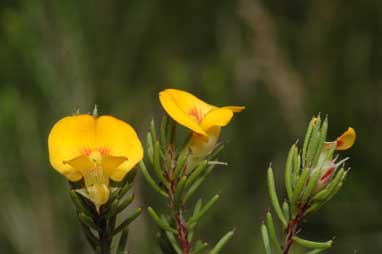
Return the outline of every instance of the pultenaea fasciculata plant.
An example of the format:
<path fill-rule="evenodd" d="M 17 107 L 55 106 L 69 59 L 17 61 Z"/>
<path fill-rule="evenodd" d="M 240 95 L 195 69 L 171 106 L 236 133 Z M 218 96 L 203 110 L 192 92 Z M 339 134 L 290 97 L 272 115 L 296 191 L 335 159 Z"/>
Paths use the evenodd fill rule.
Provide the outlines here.
<path fill-rule="evenodd" d="M 158 241 L 161 251 L 165 254 L 196 254 L 200 253 L 219 254 L 234 234 L 233 230 L 228 232 L 210 249 L 208 243 L 195 239 L 195 230 L 201 219 L 217 201 L 219 196 L 215 195 L 205 203 L 200 197 L 192 207 L 189 202 L 215 166 L 227 164 L 218 160 L 218 156 L 225 146 L 219 140 L 222 127 L 228 124 L 235 113 L 242 111 L 245 107 L 237 106 L 217 107 L 206 103 L 193 95 L 184 91 L 173 89 L 166 89 L 159 94 L 160 101 L 167 114 L 163 116 L 158 133 L 153 120 L 147 135 L 146 153 L 150 166 L 150 172 L 143 161 L 143 148 L 134 129 L 126 123 L 111 116 L 98 116 L 97 109 L 91 114 L 77 114 L 63 118 L 54 125 L 48 137 L 49 158 L 53 168 L 66 177 L 69 181 L 71 189 L 70 194 L 76 209 L 79 220 L 90 246 L 99 254 L 126 253 L 128 226 L 142 213 L 139 207 L 117 225 L 117 216 L 133 202 L 134 196 L 130 191 L 135 175 L 134 166 L 138 164 L 144 177 L 151 187 L 163 197 L 168 209 L 162 214 L 158 214 L 152 207 L 148 207 L 147 211 L 159 227 Z M 285 184 L 288 200 L 280 204 L 277 196 L 272 166 L 267 170 L 268 190 L 272 206 L 281 224 L 280 241 L 271 212 L 267 212 L 265 223 L 260 227 L 266 253 L 290 254 L 294 243 L 312 249 L 307 254 L 319 253 L 331 247 L 333 241 L 317 242 L 301 239 L 300 232 L 305 218 L 333 198 L 340 189 L 347 174 L 344 164 L 348 158 L 338 161 L 334 154 L 336 150 L 346 150 L 354 144 L 356 136 L 355 131 L 351 128 L 334 141 L 326 142 L 328 119 L 323 120 L 319 116 L 313 118 L 309 124 L 301 152 L 296 144 L 292 145 L 287 158 L 285 170 Z M 177 123 L 191 130 L 189 135 L 179 144 L 175 138 Z"/>
<path fill-rule="evenodd" d="M 128 231 L 128 225 L 142 213 L 140 207 L 134 211 L 117 226 L 116 224 L 117 216 L 134 200 L 134 195 L 128 193 L 132 185 L 135 173 L 132 169 L 143 157 L 143 148 L 133 128 L 125 122 L 110 116 L 98 116 L 96 107 L 93 114 L 79 114 L 63 118 L 56 123 L 50 132 L 48 140 L 49 154 L 50 161 L 54 169 L 65 176 L 69 181 L 71 188 L 70 194 L 77 211 L 78 218 L 89 243 L 96 253 L 104 254 L 117 253 L 125 253 Z M 112 244 L 114 239 L 118 240 L 118 244 L 114 248 Z"/>
<path fill-rule="evenodd" d="M 166 89 L 160 93 L 160 101 L 167 114 L 162 119 L 159 137 L 154 123 L 152 120 L 150 130 L 147 135 L 147 154 L 153 172 L 158 180 L 154 180 L 143 161 L 140 162 L 141 170 L 147 181 L 155 190 L 165 198 L 169 208 L 168 212 L 160 215 L 151 207 L 147 208 L 149 213 L 161 230 L 158 238 L 162 252 L 166 254 L 176 253 L 181 254 L 194 254 L 206 252 L 208 248 L 208 243 L 198 240 L 194 242 L 196 227 L 201 219 L 211 207 L 215 204 L 219 197 L 218 195 L 213 196 L 210 200 L 204 203 L 200 197 L 193 207 L 192 212 L 188 211 L 190 199 L 217 164 L 225 164 L 217 161 L 217 157 L 223 148 L 223 144 L 218 142 L 222 127 L 229 123 L 235 112 L 241 112 L 245 107 L 235 106 L 217 107 L 209 104 L 186 92 L 174 89 Z M 175 139 L 176 122 L 191 130 L 190 135 L 178 146 Z M 232 237 L 234 232 L 230 231 L 221 238 L 207 253 L 214 254 L 219 253 L 228 240 Z"/>
<path fill-rule="evenodd" d="M 289 152 L 285 168 L 285 186 L 288 198 L 288 201 L 284 201 L 281 206 L 277 196 L 272 166 L 268 167 L 268 189 L 271 203 L 276 214 L 281 223 L 281 231 L 284 239 L 280 241 L 270 212 L 267 213 L 265 222 L 261 227 L 261 232 L 264 244 L 266 254 L 276 253 L 289 254 L 294 243 L 307 248 L 312 249 L 306 254 L 311 254 L 320 253 L 324 250 L 332 246 L 333 240 L 322 242 L 311 241 L 303 239 L 299 236 L 304 219 L 309 215 L 315 212 L 326 203 L 335 196 L 342 186 L 345 178 L 349 170 L 346 170 L 344 164 L 348 158 L 338 161 L 338 156 L 334 156 L 335 150 L 346 150 L 353 146 L 356 136 L 355 132 L 351 127 L 333 142 L 326 142 L 328 123 L 327 116 L 323 121 L 320 116 L 312 118 L 308 127 L 301 152 L 296 144 L 292 145 Z M 273 248 L 270 247 L 272 242 Z"/>

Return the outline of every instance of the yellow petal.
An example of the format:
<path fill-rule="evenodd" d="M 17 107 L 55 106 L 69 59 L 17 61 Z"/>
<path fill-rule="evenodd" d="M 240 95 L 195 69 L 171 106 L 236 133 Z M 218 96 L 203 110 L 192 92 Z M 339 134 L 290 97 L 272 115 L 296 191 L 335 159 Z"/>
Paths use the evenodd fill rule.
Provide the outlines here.
<path fill-rule="evenodd" d="M 226 108 L 231 110 L 232 112 L 237 113 L 238 113 L 244 110 L 246 107 L 242 106 L 225 106 L 221 108 Z"/>
<path fill-rule="evenodd" d="M 216 107 L 215 107 L 204 102 L 193 95 L 184 91 L 173 89 L 166 89 L 159 94 L 161 104 L 166 112 L 176 121 L 180 124 L 190 129 L 195 132 L 203 135 L 207 135 L 204 130 L 200 127 L 199 123 L 207 112 Z"/>
<path fill-rule="evenodd" d="M 356 134 L 353 128 L 349 127 L 347 131 L 343 133 L 340 137 L 336 139 L 336 143 L 337 145 L 336 150 L 345 150 L 351 148 L 355 142 L 356 136 Z"/>
<path fill-rule="evenodd" d="M 203 130 L 207 132 L 209 128 L 213 127 L 214 126 L 221 126 L 221 127 L 226 125 L 229 123 L 233 116 L 233 114 L 232 110 L 224 107 L 220 108 L 214 109 L 207 113 L 203 119 L 201 123 L 201 128 L 202 126 Z"/>
<path fill-rule="evenodd" d="M 112 156 L 108 155 L 103 157 L 101 163 L 101 168 L 108 174 L 106 175 L 110 175 L 114 169 L 116 169 L 123 163 L 129 159 L 127 157 L 119 156 Z"/>
<path fill-rule="evenodd" d="M 65 163 L 83 154 L 83 149 L 94 147 L 95 141 L 95 119 L 89 115 L 77 115 L 63 118 L 54 125 L 49 135 L 48 142 L 50 162 L 54 169 L 67 177 L 70 181 L 79 181 L 83 176 L 73 167 L 69 163 Z"/>
<path fill-rule="evenodd" d="M 117 168 L 112 170 L 109 174 L 110 178 L 115 181 L 121 181 L 126 174 L 143 158 L 143 150 L 142 145 L 134 129 L 128 124 L 120 120 L 110 116 L 102 116 L 97 119 L 96 128 L 96 146 L 100 149 L 105 149 L 109 155 L 116 157 L 122 157 L 126 160 L 120 164 Z M 108 165 L 119 162 L 117 158 L 113 158 L 116 159 Z"/>
<path fill-rule="evenodd" d="M 89 157 L 82 155 L 80 156 L 74 158 L 74 159 L 67 161 L 63 161 L 63 164 L 68 164 L 78 171 L 83 172 L 83 170 L 89 170 L 94 168 L 95 167 L 95 163 L 90 160 Z"/>
<path fill-rule="evenodd" d="M 105 204 L 109 199 L 110 193 L 109 189 L 107 185 L 103 184 L 99 185 L 98 184 L 88 187 L 87 190 L 89 199 L 93 202 L 96 207 L 98 213 L 101 205 Z"/>
<path fill-rule="evenodd" d="M 217 142 L 218 142 L 221 131 L 221 127 L 219 126 L 214 126 L 210 128 L 207 130 L 208 136 L 204 136 L 194 133 L 191 138 L 188 145 L 191 150 L 192 156 L 197 160 L 195 161 L 199 161 L 202 159 L 212 151 L 215 147 Z"/>

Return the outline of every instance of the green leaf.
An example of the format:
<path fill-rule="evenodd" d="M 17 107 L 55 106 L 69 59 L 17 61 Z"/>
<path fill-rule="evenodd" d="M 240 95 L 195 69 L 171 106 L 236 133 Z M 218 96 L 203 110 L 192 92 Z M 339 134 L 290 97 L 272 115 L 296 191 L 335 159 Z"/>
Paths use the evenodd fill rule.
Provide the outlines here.
<path fill-rule="evenodd" d="M 270 165 L 268 169 L 268 178 L 267 176 L 268 184 L 268 190 L 271 202 L 274 209 L 279 219 L 284 227 L 288 226 L 287 225 L 286 219 L 285 219 L 281 208 L 279 203 L 277 195 L 276 190 L 273 172 L 273 171 Z"/>
<path fill-rule="evenodd" d="M 172 232 L 168 230 L 164 230 L 162 229 L 165 233 L 172 247 L 175 251 L 178 254 L 182 254 L 182 251 L 179 246 L 178 242 L 175 237 L 176 233 Z M 162 215 L 160 220 L 164 225 L 165 226 L 170 228 L 170 227 L 169 223 L 164 215 Z"/>
<path fill-rule="evenodd" d="M 220 143 L 220 144 L 216 146 L 214 150 L 209 154 L 211 155 L 208 155 L 208 160 L 212 160 L 210 161 L 216 160 L 218 156 L 224 148 L 224 143 Z"/>
<path fill-rule="evenodd" d="M 346 172 L 345 171 L 342 167 L 337 173 L 330 183 L 329 183 L 327 187 L 313 196 L 312 201 L 313 203 L 318 202 L 325 202 L 331 196 L 343 179 Z"/>
<path fill-rule="evenodd" d="M 314 157 L 312 165 L 316 165 L 319 159 L 325 140 L 326 141 L 328 125 L 328 117 L 326 116 L 322 124 L 320 131 L 320 138 L 319 138 L 317 150 Z"/>
<path fill-rule="evenodd" d="M 210 254 L 216 254 L 220 253 L 220 252 L 227 243 L 233 236 L 234 234 L 234 230 L 232 230 L 227 233 L 219 240 L 215 246 L 210 252 Z"/>
<path fill-rule="evenodd" d="M 175 171 L 173 177 L 173 179 L 178 179 L 178 177 L 183 176 L 184 171 L 188 158 L 189 153 L 187 149 L 184 149 L 179 155 L 177 161 Z"/>
<path fill-rule="evenodd" d="M 320 134 L 321 119 L 319 115 L 315 124 L 314 124 L 309 143 L 307 150 L 305 161 L 306 162 L 305 167 L 310 167 L 314 166 L 313 161 L 315 155 L 319 147 L 320 138 L 321 132 Z"/>
<path fill-rule="evenodd" d="M 153 167 L 155 173 L 158 178 L 163 184 L 168 185 L 168 181 L 167 180 L 164 176 L 164 170 L 162 169 L 161 162 L 160 150 L 160 146 L 159 142 L 156 142 L 154 145 L 154 153 L 153 158 L 154 162 Z"/>
<path fill-rule="evenodd" d="M 183 176 L 178 183 L 175 191 L 174 198 L 174 203 L 175 207 L 178 207 L 181 202 L 182 202 L 182 198 L 186 183 L 187 179 L 187 176 Z"/>
<path fill-rule="evenodd" d="M 322 249 L 317 249 L 310 251 L 304 254 L 317 254 L 322 252 L 324 250 Z"/>
<path fill-rule="evenodd" d="M 147 210 L 149 214 L 154 220 L 160 228 L 166 231 L 169 231 L 175 234 L 177 234 L 177 230 L 174 229 L 168 225 L 165 224 L 160 218 L 157 214 L 152 207 L 148 207 Z"/>
<path fill-rule="evenodd" d="M 264 223 L 261 226 L 261 230 L 262 238 L 265 250 L 265 254 L 270 254 L 272 253 L 271 250 L 269 238 L 268 232 L 267 228 Z"/>
<path fill-rule="evenodd" d="M 118 233 L 123 230 L 139 216 L 142 210 L 141 208 L 138 208 L 130 215 L 114 230 L 113 235 L 117 234 Z"/>
<path fill-rule="evenodd" d="M 197 167 L 190 175 L 186 183 L 186 187 L 190 186 L 193 182 L 194 183 L 197 178 L 202 172 L 206 167 L 208 163 L 207 159 L 200 162 L 200 163 Z"/>
<path fill-rule="evenodd" d="M 321 169 L 316 169 L 310 177 L 309 181 L 303 193 L 301 200 L 302 204 L 306 204 L 309 200 L 315 187 L 316 187 L 319 180 L 321 176 Z"/>
<path fill-rule="evenodd" d="M 298 244 L 304 247 L 306 247 L 316 249 L 326 249 L 331 247 L 333 243 L 333 240 L 328 241 L 324 242 L 309 241 L 309 240 L 302 239 L 296 236 L 295 235 L 292 239 Z"/>
<path fill-rule="evenodd" d="M 188 241 L 191 242 L 193 238 L 194 232 L 194 230 L 197 224 L 197 220 L 196 222 L 190 224 L 188 228 Z M 195 205 L 192 216 L 196 216 L 196 214 L 198 214 L 202 206 L 202 200 L 203 199 L 199 198 Z"/>
<path fill-rule="evenodd" d="M 91 246 L 93 250 L 96 250 L 99 244 L 99 240 L 91 231 L 89 227 L 81 222 L 80 224 L 87 239 L 87 240 Z"/>
<path fill-rule="evenodd" d="M 156 139 L 157 141 L 157 136 L 156 131 L 155 122 L 153 118 L 150 122 L 150 130 L 151 134 L 153 143 L 155 143 Z"/>
<path fill-rule="evenodd" d="M 147 149 L 146 147 L 148 157 L 150 162 L 153 164 L 153 153 L 154 149 L 153 144 L 153 140 L 151 132 L 148 132 L 147 135 L 146 141 Z"/>
<path fill-rule="evenodd" d="M 155 182 L 151 176 L 148 172 L 146 167 L 143 161 L 143 159 L 139 164 L 139 166 L 144 177 L 151 187 L 156 191 L 163 196 L 168 198 L 168 194 L 161 189 Z"/>
<path fill-rule="evenodd" d="M 86 215 L 90 217 L 93 217 L 94 215 L 92 211 L 87 207 L 78 195 L 76 191 L 75 190 L 71 190 L 70 193 L 71 198 L 76 207 L 79 212 L 83 212 Z"/>
<path fill-rule="evenodd" d="M 116 221 L 116 216 L 112 216 L 112 218 L 111 216 L 107 222 L 107 230 L 108 234 L 112 234 L 113 230 L 114 232 Z"/>
<path fill-rule="evenodd" d="M 295 208 L 297 207 L 299 200 L 300 197 L 302 193 L 303 189 L 310 174 L 310 169 L 308 168 L 304 168 L 301 174 L 297 180 L 296 187 L 293 194 L 292 199 L 291 206 Z M 292 214 L 292 217 L 296 216 L 294 215 L 296 214 Z M 297 209 L 293 209 L 294 211 Z"/>
<path fill-rule="evenodd" d="M 203 251 L 208 247 L 208 243 L 206 242 L 197 241 L 194 248 L 191 250 L 191 254 L 195 254 L 199 253 Z"/>
<path fill-rule="evenodd" d="M 188 226 L 200 219 L 217 201 L 219 199 L 219 195 L 215 195 L 209 200 L 203 208 L 201 208 L 199 212 L 191 217 L 187 223 Z"/>
<path fill-rule="evenodd" d="M 82 223 L 89 227 L 90 228 L 95 229 L 93 230 L 99 231 L 100 229 L 98 225 L 94 222 L 92 218 L 86 215 L 82 212 L 81 211 L 78 215 L 78 217 Z"/>
<path fill-rule="evenodd" d="M 289 221 L 290 217 L 290 213 L 289 206 L 287 201 L 284 201 L 282 205 L 283 214 L 285 219 L 287 220 L 285 221 Z"/>
<path fill-rule="evenodd" d="M 294 204 L 294 199 L 293 201 L 295 190 L 300 173 L 301 160 L 301 156 L 298 154 L 298 150 L 296 146 L 296 153 L 294 153 L 293 160 L 293 191 L 292 196 L 290 202 L 291 206 L 290 206 L 292 218 L 293 217 L 297 214 L 297 208 Z"/>
<path fill-rule="evenodd" d="M 297 153 L 296 148 L 297 150 L 296 145 L 292 145 L 288 154 L 288 156 L 285 169 L 285 185 L 288 197 L 288 198 L 291 202 L 292 196 L 292 182 L 293 164 L 293 160 L 295 153 Z"/>
<path fill-rule="evenodd" d="M 316 121 L 316 119 L 317 118 L 313 117 L 308 126 L 305 137 L 303 147 L 302 153 L 303 163 L 304 167 L 306 164 L 306 155 L 309 142 L 311 137 L 312 131 Z"/>
<path fill-rule="evenodd" d="M 277 250 L 277 253 L 280 253 L 281 249 L 281 245 L 277 237 L 277 235 L 274 224 L 272 214 L 269 212 L 267 212 L 266 217 L 266 225 L 269 231 L 269 235 L 274 245 Z"/>
<path fill-rule="evenodd" d="M 131 204 L 134 199 L 135 195 L 133 194 L 132 194 L 123 201 L 122 202 L 117 208 L 112 216 L 119 214 L 121 212 Z"/>
<path fill-rule="evenodd" d="M 171 118 L 168 119 L 167 130 L 166 129 L 167 133 L 166 136 L 167 140 L 167 144 L 171 144 L 174 145 L 175 141 L 176 130 L 176 126 L 175 121 Z"/>
<path fill-rule="evenodd" d="M 103 209 L 101 210 L 101 214 L 106 214 L 106 217 L 109 218 L 115 215 L 116 213 L 117 208 L 118 208 L 119 201 L 118 197 L 117 199 L 115 199 L 112 203 L 107 209 Z"/>
<path fill-rule="evenodd" d="M 120 237 L 117 249 L 117 254 L 120 254 L 124 252 L 126 247 L 128 235 L 128 230 L 127 228 L 123 230 Z"/>
<path fill-rule="evenodd" d="M 133 185 L 132 183 L 127 183 L 119 190 L 118 194 L 118 198 L 121 199 L 122 199 L 125 194 L 130 190 Z"/>
<path fill-rule="evenodd" d="M 210 165 L 205 171 L 203 175 L 196 180 L 186 192 L 184 196 L 184 202 L 188 202 L 186 201 L 194 194 L 204 181 L 206 178 L 211 172 L 215 165 Z"/>
<path fill-rule="evenodd" d="M 160 143 L 162 147 L 163 151 L 166 151 L 167 147 L 167 133 L 168 121 L 169 119 L 167 114 L 162 117 L 162 119 L 160 129 L 161 136 L 160 139 Z"/>

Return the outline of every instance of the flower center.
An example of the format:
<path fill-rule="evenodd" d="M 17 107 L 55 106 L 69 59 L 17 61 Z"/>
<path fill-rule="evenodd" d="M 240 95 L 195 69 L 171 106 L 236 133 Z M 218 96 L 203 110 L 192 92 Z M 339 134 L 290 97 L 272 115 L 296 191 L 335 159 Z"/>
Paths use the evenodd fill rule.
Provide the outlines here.
<path fill-rule="evenodd" d="M 197 121 L 199 123 L 201 122 L 204 116 L 204 115 L 201 109 L 200 109 L 195 106 L 190 110 L 189 115 L 193 116 Z"/>
<path fill-rule="evenodd" d="M 109 185 L 109 177 L 105 173 L 101 166 L 102 156 L 101 152 L 99 150 L 95 150 L 90 153 L 88 157 L 91 162 L 95 165 L 91 168 L 83 170 L 84 179 L 86 188 L 90 198 L 93 202 L 98 210 L 100 206 L 104 204 L 108 201 L 110 192 L 108 187 Z"/>

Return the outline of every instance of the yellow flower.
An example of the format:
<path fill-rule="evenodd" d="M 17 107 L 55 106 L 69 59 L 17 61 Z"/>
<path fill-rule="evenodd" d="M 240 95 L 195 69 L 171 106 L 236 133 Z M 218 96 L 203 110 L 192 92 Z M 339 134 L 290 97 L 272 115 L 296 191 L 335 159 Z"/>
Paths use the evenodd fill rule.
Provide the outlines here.
<path fill-rule="evenodd" d="M 126 123 L 120 120 L 110 116 L 101 116 L 97 118 L 87 114 L 66 117 L 58 121 L 53 127 L 50 132 L 48 140 L 49 154 L 50 162 L 54 169 L 65 176 L 69 181 L 77 181 L 84 178 L 85 185 L 88 197 L 95 205 L 98 211 L 100 206 L 108 201 L 110 192 L 109 187 L 109 179 L 116 181 L 121 181 L 124 177 L 143 157 L 143 151 L 142 146 L 134 129 Z"/>
<path fill-rule="evenodd" d="M 213 149 L 217 142 L 221 132 L 221 128 L 229 123 L 234 113 L 242 111 L 246 107 L 238 106 L 232 106 L 218 107 L 208 104 L 189 93 L 184 91 L 173 89 L 166 89 L 159 94 L 161 104 L 167 113 L 177 122 L 193 131 L 193 135 L 190 141 L 189 146 L 193 154 L 198 157 L 202 157 L 208 154 Z"/>
<path fill-rule="evenodd" d="M 336 145 L 336 150 L 345 150 L 349 149 L 354 145 L 356 138 L 356 133 L 354 129 L 350 127 L 349 127 L 347 131 L 346 131 L 339 137 L 334 141 L 330 142 L 325 142 L 326 147 L 329 148 L 333 146 L 334 145 Z"/>
<path fill-rule="evenodd" d="M 353 128 L 349 127 L 347 131 L 344 132 L 341 136 L 336 139 L 336 150 L 346 150 L 352 147 L 355 142 L 356 136 L 355 130 Z"/>

